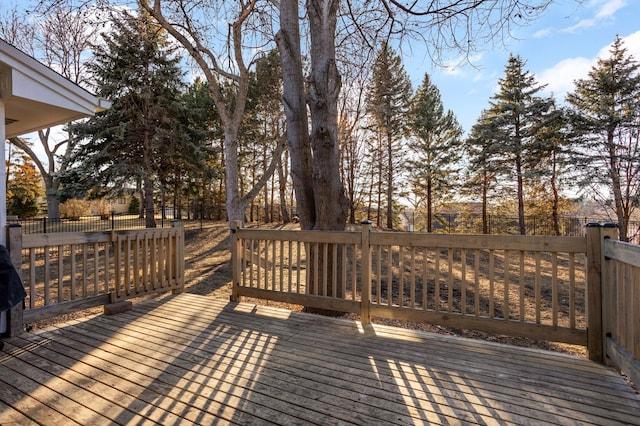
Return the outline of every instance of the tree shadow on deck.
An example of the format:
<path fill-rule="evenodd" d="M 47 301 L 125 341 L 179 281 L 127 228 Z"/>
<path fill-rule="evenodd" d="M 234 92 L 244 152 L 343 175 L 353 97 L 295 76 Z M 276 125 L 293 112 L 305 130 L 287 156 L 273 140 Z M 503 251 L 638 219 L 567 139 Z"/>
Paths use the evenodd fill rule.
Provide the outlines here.
<path fill-rule="evenodd" d="M 342 424 L 507 423 L 604 421 L 608 418 L 640 422 L 640 401 L 623 392 L 619 379 L 585 360 L 558 354 L 548 356 L 538 351 L 381 326 L 363 326 L 356 322 L 245 304 L 234 304 L 190 294 L 182 294 L 137 304 L 133 311 L 107 317 L 101 315 L 35 336 L 11 340 L 13 355 L 2 357 L 2 363 L 11 362 L 14 370 L 31 364 L 42 376 L 38 384 L 24 390 L 40 396 L 43 388 L 61 395 L 70 408 L 84 406 L 83 417 L 71 412 L 76 421 L 84 419 L 98 423 L 99 412 L 116 423 L 139 423 L 147 419 L 159 424 Z M 590 373 L 579 373 L 576 365 L 589 365 Z M 48 403 L 57 405 L 52 394 Z M 611 395 L 618 396 L 612 404 Z"/>
<path fill-rule="evenodd" d="M 452 423 L 456 422 L 487 423 L 493 422 L 522 423 L 534 420 L 545 422 L 585 422 L 616 409 L 598 399 L 602 390 L 588 380 L 560 370 L 555 357 L 551 367 L 536 363 L 544 358 L 538 352 L 511 348 L 506 351 L 503 346 L 408 331 L 393 335 L 391 328 L 362 327 L 360 323 L 243 304 L 239 305 L 188 295 L 168 299 L 161 307 L 150 309 L 136 322 L 152 335 L 162 329 L 170 337 L 164 340 L 161 333 L 145 339 L 145 347 L 155 355 L 144 365 L 152 364 L 156 374 L 146 388 L 164 390 L 175 414 L 200 424 L 222 421 L 241 424 L 325 424 L 336 423 L 379 424 Z M 573 396 L 566 382 L 575 382 L 578 394 Z M 637 400 L 630 414 L 640 414 L 640 405 Z M 572 362 L 565 355 L 558 355 L 561 362 Z"/>

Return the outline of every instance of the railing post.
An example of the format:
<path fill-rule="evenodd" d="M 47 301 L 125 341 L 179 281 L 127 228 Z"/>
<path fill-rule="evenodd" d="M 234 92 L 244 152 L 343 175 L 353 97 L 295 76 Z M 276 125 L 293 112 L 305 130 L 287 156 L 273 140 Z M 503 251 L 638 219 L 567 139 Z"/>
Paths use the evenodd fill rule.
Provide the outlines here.
<path fill-rule="evenodd" d="M 239 281 L 241 274 L 241 261 L 242 255 L 237 232 L 242 227 L 242 222 L 237 220 L 232 222 L 231 227 L 231 254 L 232 276 L 232 290 L 230 298 L 230 302 L 239 302 L 239 297 L 238 293 Z"/>
<path fill-rule="evenodd" d="M 601 275 L 602 315 L 602 330 L 601 338 L 603 350 L 603 363 L 607 363 L 607 338 L 612 334 L 612 320 L 613 310 L 619 308 L 614 305 L 610 295 L 617 293 L 617 281 L 609 274 L 608 265 L 608 259 L 605 255 L 604 250 L 604 240 L 610 239 L 619 240 L 617 224 L 611 223 L 602 223 L 600 230 L 600 244 L 602 248 L 600 253 Z"/>
<path fill-rule="evenodd" d="M 371 287 L 371 247 L 370 243 L 371 221 L 366 220 L 361 222 L 361 231 L 362 235 L 361 242 L 361 265 L 362 269 L 361 274 L 361 305 L 360 320 L 362 324 L 369 324 L 371 320 L 370 315 Z"/>
<path fill-rule="evenodd" d="M 601 280 L 602 276 L 602 259 L 601 234 L 600 223 L 586 223 L 586 264 L 587 274 L 586 303 L 587 329 L 587 349 L 589 359 L 602 363 L 605 363 L 602 316 L 603 312 L 602 297 L 603 293 Z"/>
<path fill-rule="evenodd" d="M 587 283 L 586 305 L 587 321 L 587 347 L 589 359 L 602 363 L 606 363 L 606 338 L 610 325 L 609 316 L 611 307 L 608 300 L 609 286 L 616 284 L 606 281 L 605 258 L 603 248 L 603 240 L 611 238 L 615 238 L 617 229 L 615 224 L 603 224 L 592 222 L 586 224 L 586 231 Z"/>
<path fill-rule="evenodd" d="M 22 283 L 22 229 L 20 224 L 11 224 L 7 226 L 7 248 L 13 265 Z M 23 319 L 24 303 L 19 303 L 6 312 L 7 326 L 7 332 L 9 337 L 20 335 L 24 330 L 24 321 Z"/>
<path fill-rule="evenodd" d="M 175 266 L 174 275 L 175 273 L 175 279 L 179 281 L 180 287 L 172 290 L 172 294 L 178 294 L 184 292 L 184 271 L 185 267 L 184 248 L 184 230 L 182 221 L 178 219 L 172 219 L 170 222 L 172 228 L 179 228 L 181 231 L 174 241 L 174 249 L 173 253 L 175 258 L 171 260 Z"/>

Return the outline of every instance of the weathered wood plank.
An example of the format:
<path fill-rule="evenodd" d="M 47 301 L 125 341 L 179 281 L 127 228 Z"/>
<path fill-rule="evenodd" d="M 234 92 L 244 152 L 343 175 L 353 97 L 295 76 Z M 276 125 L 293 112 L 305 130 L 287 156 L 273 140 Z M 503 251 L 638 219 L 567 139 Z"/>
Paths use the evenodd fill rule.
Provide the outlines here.
<path fill-rule="evenodd" d="M 606 257 L 617 260 L 635 267 L 640 267 L 640 246 L 625 242 L 609 239 L 605 239 L 603 242 L 603 252 Z"/>
<path fill-rule="evenodd" d="M 22 413 L 16 410 L 12 407 L 0 401 L 0 425 L 37 425 L 39 424 Z"/>
<path fill-rule="evenodd" d="M 0 388 L 0 408 L 4 404 L 42 424 L 73 424 L 69 416 L 86 425 L 82 416 L 42 404 L 39 386 L 55 393 L 74 388 L 74 394 L 60 400 L 81 406 L 97 395 L 95 410 L 88 404 L 86 413 L 94 413 L 107 404 L 112 409 L 100 413 L 113 424 L 131 418 L 133 423 L 184 424 L 513 424 L 640 424 L 640 399 L 614 370 L 581 358 L 531 349 L 371 324 L 363 327 L 357 322 L 246 304 L 235 304 L 191 294 L 182 294 L 137 304 L 134 310 L 109 317 L 101 315 L 77 320 L 8 340 L 8 352 L 0 356 L 0 384 L 37 378 L 36 399 L 11 386 L 8 395 Z M 58 415 L 55 422 L 43 421 L 50 411 Z M 5 379 L 5 370 L 20 379 Z M 24 366 L 27 377 L 20 375 Z"/>
<path fill-rule="evenodd" d="M 417 233 L 371 232 L 371 245 L 391 245 L 396 246 L 401 245 L 409 247 L 453 248 L 480 249 L 502 249 L 518 251 L 533 251 L 552 252 L 550 251 L 584 253 L 586 249 L 586 240 L 582 237 L 525 236 L 513 235 L 478 235 L 456 234 L 439 234 Z"/>
<path fill-rule="evenodd" d="M 102 243 L 110 242 L 110 231 L 100 231 L 98 232 L 60 232 L 44 234 L 22 234 L 22 248 L 25 249 L 31 248 L 50 247 L 61 245 L 77 244 Z"/>

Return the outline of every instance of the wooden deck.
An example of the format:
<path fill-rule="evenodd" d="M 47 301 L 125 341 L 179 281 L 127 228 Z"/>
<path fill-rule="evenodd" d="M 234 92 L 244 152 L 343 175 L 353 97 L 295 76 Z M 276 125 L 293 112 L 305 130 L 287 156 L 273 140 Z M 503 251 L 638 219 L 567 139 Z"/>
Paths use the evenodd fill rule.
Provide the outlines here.
<path fill-rule="evenodd" d="M 242 424 L 363 424 L 640 424 L 640 397 L 612 369 L 576 357 L 459 338 L 374 325 L 363 329 L 358 323 L 246 304 L 234 304 L 201 296 L 183 294 L 136 305 L 133 311 L 112 316 L 99 315 L 6 340 L 4 352 L 0 353 L 0 424 L 89 425 L 112 424 Z"/>

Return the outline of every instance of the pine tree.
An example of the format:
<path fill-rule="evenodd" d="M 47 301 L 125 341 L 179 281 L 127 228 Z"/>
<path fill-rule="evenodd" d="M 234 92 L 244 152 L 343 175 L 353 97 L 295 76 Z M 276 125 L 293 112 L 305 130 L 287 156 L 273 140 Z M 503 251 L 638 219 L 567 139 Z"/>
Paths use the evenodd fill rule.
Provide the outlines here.
<path fill-rule="evenodd" d="M 178 62 L 165 36 L 158 26 L 147 15 L 133 16 L 126 11 L 114 19 L 115 31 L 103 35 L 105 45 L 95 49 L 95 65 L 91 68 L 95 75 L 98 95 L 112 100 L 112 107 L 104 112 L 97 114 L 86 122 L 76 127 L 77 134 L 88 141 L 74 151 L 75 164 L 79 166 L 74 172 L 82 181 L 114 191 L 121 189 L 130 182 L 139 179 L 143 182 L 144 206 L 147 227 L 155 227 L 154 210 L 154 185 L 156 177 L 167 163 L 161 159 L 186 149 L 179 146 L 188 142 L 180 120 L 185 114 L 180 96 L 183 85 Z"/>
<path fill-rule="evenodd" d="M 417 90 L 411 102 L 408 124 L 412 137 L 409 147 L 412 155 L 408 161 L 412 185 L 414 193 L 423 195 L 426 200 L 427 214 L 427 232 L 432 232 L 432 219 L 435 197 L 444 197 L 455 185 L 456 180 L 454 176 L 458 170 L 458 163 L 461 157 L 460 153 L 462 129 L 452 111 L 445 112 L 439 90 L 430 80 L 429 75 L 425 74 L 422 84 Z"/>
<path fill-rule="evenodd" d="M 624 241 L 628 241 L 628 225 L 633 212 L 640 204 L 638 196 L 640 189 L 640 142 L 638 134 L 640 126 L 640 65 L 628 52 L 618 36 L 611 46 L 609 58 L 599 59 L 586 78 L 576 81 L 576 90 L 567 95 L 567 100 L 573 108 L 573 123 L 583 155 L 579 164 L 584 172 L 580 183 L 583 189 L 588 188 L 598 195 L 604 187 L 604 193 L 600 195 L 606 205 L 610 204 L 610 197 L 613 196 L 613 203 L 619 226 L 620 238 Z"/>
<path fill-rule="evenodd" d="M 465 151 L 467 155 L 468 163 L 466 174 L 464 189 L 466 195 L 475 195 L 479 193 L 481 200 L 481 204 L 482 214 L 481 218 L 483 234 L 489 234 L 488 220 L 488 202 L 490 194 L 495 190 L 498 172 L 494 160 L 492 151 L 494 130 L 493 123 L 489 118 L 487 112 L 483 111 L 480 117 L 472 127 L 471 131 L 465 142 Z"/>
<path fill-rule="evenodd" d="M 262 201 L 264 208 L 264 217 L 265 221 L 271 221 L 275 213 L 275 196 L 276 186 L 274 169 L 278 169 L 278 184 L 281 208 L 281 213 L 288 216 L 285 208 L 286 200 L 286 177 L 282 160 L 282 153 L 284 145 L 284 110 L 282 104 L 282 75 L 278 50 L 274 49 L 259 57 L 256 61 L 256 71 L 250 73 L 246 112 L 239 136 L 240 164 L 251 180 L 249 187 L 255 187 L 258 182 L 266 177 L 270 180 L 263 185 L 261 184 L 263 194 Z M 250 220 L 253 220 L 254 208 L 256 199 L 251 198 L 250 207 Z"/>
<path fill-rule="evenodd" d="M 505 71 L 505 76 L 499 80 L 499 90 L 492 98 L 491 105 L 487 112 L 487 118 L 492 121 L 493 131 L 491 153 L 502 165 L 501 173 L 505 179 L 511 178 L 515 181 L 519 223 L 519 231 L 522 236 L 526 233 L 525 222 L 525 202 L 524 197 L 525 191 L 526 163 L 532 164 L 536 161 L 528 157 L 533 154 L 530 149 L 536 138 L 539 127 L 539 117 L 547 113 L 551 104 L 549 99 L 541 98 L 538 94 L 545 86 L 538 84 L 535 78 L 525 67 L 525 62 L 518 56 L 511 55 L 509 59 Z"/>
<path fill-rule="evenodd" d="M 402 155 L 403 150 L 401 146 L 403 138 L 406 133 L 406 116 L 412 91 L 411 83 L 402 63 L 400 56 L 394 54 L 388 44 L 384 43 L 377 56 L 373 68 L 373 79 L 369 94 L 367 109 L 372 121 L 374 130 L 381 135 L 385 150 L 386 163 L 385 172 L 387 217 L 387 228 L 393 229 L 393 197 L 398 175 L 396 167 L 404 162 Z"/>
<path fill-rule="evenodd" d="M 27 218 L 35 216 L 39 213 L 39 198 L 44 196 L 45 193 L 42 179 L 31 159 L 25 153 L 20 153 L 18 157 L 10 160 L 10 173 L 7 177 L 7 214 L 11 215 L 15 215 L 21 218 Z"/>
<path fill-rule="evenodd" d="M 536 194 L 547 198 L 535 200 L 535 204 L 539 207 L 546 205 L 550 206 L 551 214 L 552 228 L 556 236 L 561 236 L 560 223 L 560 214 L 566 201 L 561 198 L 561 190 L 569 176 L 569 168 L 574 157 L 569 133 L 571 128 L 568 123 L 567 112 L 562 108 L 558 108 L 553 100 L 551 106 L 547 114 L 540 115 L 537 136 L 531 148 L 532 154 L 529 158 L 529 168 L 534 171 L 532 180 L 538 179 L 537 186 L 540 190 Z M 548 216 L 548 209 L 545 208 L 546 212 Z"/>

